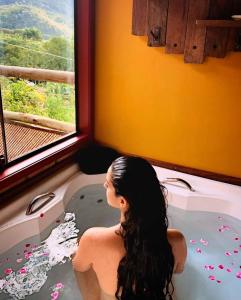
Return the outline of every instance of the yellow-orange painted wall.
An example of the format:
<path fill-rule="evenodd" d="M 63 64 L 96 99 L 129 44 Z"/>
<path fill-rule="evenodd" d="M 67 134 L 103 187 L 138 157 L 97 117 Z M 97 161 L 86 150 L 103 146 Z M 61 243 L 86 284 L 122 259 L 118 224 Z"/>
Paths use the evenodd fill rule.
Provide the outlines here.
<path fill-rule="evenodd" d="M 205 63 L 200 65 L 190 64 L 184 64 L 182 55 L 175 55 L 165 54 L 164 48 L 155 48 L 147 47 L 145 37 L 138 37 L 131 34 L 131 22 L 132 0 L 96 0 L 96 75 L 95 136 L 96 140 L 124 152 L 130 153 L 181 165 L 232 176 L 241 177 L 241 53 L 231 53 L 225 59 L 208 58 Z"/>

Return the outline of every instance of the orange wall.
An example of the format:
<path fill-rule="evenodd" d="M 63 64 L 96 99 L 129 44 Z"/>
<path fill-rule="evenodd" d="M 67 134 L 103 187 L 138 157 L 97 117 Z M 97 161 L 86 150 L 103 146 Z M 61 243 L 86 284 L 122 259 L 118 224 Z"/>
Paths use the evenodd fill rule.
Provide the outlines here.
<path fill-rule="evenodd" d="M 224 59 L 208 58 L 205 63 L 200 65 L 190 64 L 184 64 L 182 55 L 175 55 L 165 54 L 164 48 L 155 48 L 147 47 L 145 37 L 139 37 L 131 35 L 131 20 L 132 0 L 96 0 L 96 96 L 95 119 L 95 137 L 97 141 L 116 148 L 121 151 L 131 153 L 185 166 L 210 171 L 241 178 L 241 53 L 231 53 Z"/>

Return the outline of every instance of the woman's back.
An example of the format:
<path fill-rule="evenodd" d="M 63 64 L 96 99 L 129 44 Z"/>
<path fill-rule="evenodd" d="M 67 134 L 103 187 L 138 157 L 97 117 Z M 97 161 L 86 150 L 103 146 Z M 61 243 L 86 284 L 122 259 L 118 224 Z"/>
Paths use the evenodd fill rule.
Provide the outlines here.
<path fill-rule="evenodd" d="M 124 246 L 123 239 L 114 232 L 120 228 L 120 224 L 108 228 L 101 227 L 91 228 L 92 234 L 94 237 L 94 243 L 89 250 L 93 252 L 93 261 L 92 266 L 88 271 L 80 273 L 78 267 L 78 252 L 73 262 L 74 268 L 77 272 L 76 274 L 84 300 L 115 300 L 115 293 L 117 289 L 117 270 L 121 259 L 126 253 Z M 172 229 L 168 229 L 168 239 L 173 251 L 175 261 L 174 270 L 177 273 L 182 272 L 186 257 L 186 247 L 185 240 L 182 234 L 176 230 Z"/>
<path fill-rule="evenodd" d="M 177 230 L 168 230 L 167 206 L 164 188 L 160 183 L 154 168 L 144 159 L 136 157 L 123 156 L 116 159 L 108 169 L 105 183 L 107 203 L 111 206 L 120 210 L 120 224 L 109 228 L 91 228 L 87 230 L 80 240 L 77 254 L 74 259 L 75 270 L 83 272 L 93 269 L 85 276 L 96 274 L 96 288 L 99 292 L 97 300 L 109 296 L 115 299 L 114 295 L 121 295 L 121 300 L 141 299 L 162 300 L 172 295 L 172 286 L 171 282 L 173 273 L 182 271 L 186 256 L 186 246 L 184 237 Z M 82 290 L 83 294 L 89 293 L 83 284 Z M 93 298 L 84 297 L 84 300 L 93 300 Z"/>

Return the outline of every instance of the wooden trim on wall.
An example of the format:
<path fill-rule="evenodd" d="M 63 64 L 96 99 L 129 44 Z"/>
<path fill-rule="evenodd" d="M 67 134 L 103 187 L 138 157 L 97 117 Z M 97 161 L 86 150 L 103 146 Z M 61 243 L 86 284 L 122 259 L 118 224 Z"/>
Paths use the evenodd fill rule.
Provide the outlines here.
<path fill-rule="evenodd" d="M 173 163 L 166 162 L 159 160 L 154 159 L 147 157 L 128 153 L 120 152 L 120 155 L 133 155 L 141 157 L 147 160 L 153 165 L 159 167 L 168 169 L 188 174 L 205 178 L 234 185 L 241 186 L 241 178 L 235 177 L 230 176 L 213 172 L 198 169 L 175 164 Z M 103 145 L 104 147 L 104 144 L 100 144 Z"/>
<path fill-rule="evenodd" d="M 157 160 L 148 158 L 146 158 L 151 164 L 160 167 L 180 172 L 209 179 L 222 182 L 231 184 L 241 186 L 241 178 L 234 177 L 221 174 L 208 171 L 201 170 L 189 167 L 187 167 Z"/>
<path fill-rule="evenodd" d="M 205 178 L 213 180 L 231 184 L 239 186 L 241 186 L 241 178 L 235 177 L 230 176 L 213 172 L 198 169 L 184 166 L 172 163 L 166 162 L 148 157 L 143 156 L 131 153 L 129 153 L 116 150 L 118 149 L 112 148 L 115 150 L 119 152 L 120 156 L 124 156 L 127 155 L 141 157 L 145 159 L 155 166 L 172 170 L 188 174 Z M 110 145 L 106 143 L 100 142 L 96 140 L 95 143 L 96 145 L 106 147 L 111 147 Z"/>

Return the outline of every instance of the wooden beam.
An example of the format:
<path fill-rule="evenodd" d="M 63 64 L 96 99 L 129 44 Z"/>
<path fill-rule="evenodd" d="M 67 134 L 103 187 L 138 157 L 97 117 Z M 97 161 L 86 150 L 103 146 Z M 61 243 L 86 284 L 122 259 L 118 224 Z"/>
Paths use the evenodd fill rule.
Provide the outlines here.
<path fill-rule="evenodd" d="M 67 83 L 73 85 L 75 81 L 75 76 L 74 72 L 62 71 L 51 70 L 43 69 L 39 69 L 23 67 L 13 66 L 8 66 L 0 65 L 0 75 L 8 77 L 18 77 L 20 78 L 32 80 L 47 81 L 59 83 Z"/>
<path fill-rule="evenodd" d="M 187 27 L 185 44 L 184 57 L 184 61 L 187 63 L 203 63 L 205 55 L 205 49 L 206 31 L 206 27 L 200 27 L 196 26 L 196 20 L 201 19 L 207 19 L 209 12 L 209 0 L 195 1 L 197 0 L 189 0 L 189 7 Z"/>
<path fill-rule="evenodd" d="M 25 113 L 8 111 L 4 110 L 4 120 L 7 120 L 12 121 L 10 120 L 22 122 L 45 127 L 52 129 L 53 129 L 67 133 L 75 132 L 76 129 L 74 124 L 52 119 L 46 117 L 35 115 Z"/>
<path fill-rule="evenodd" d="M 147 0 L 133 0 L 132 22 L 132 33 L 133 35 L 142 36 L 147 35 Z"/>
<path fill-rule="evenodd" d="M 188 0 L 169 0 L 168 17 L 167 24 L 166 47 L 166 53 L 175 53 L 177 54 L 184 53 L 184 49 L 186 32 L 187 23 L 188 9 Z"/>

